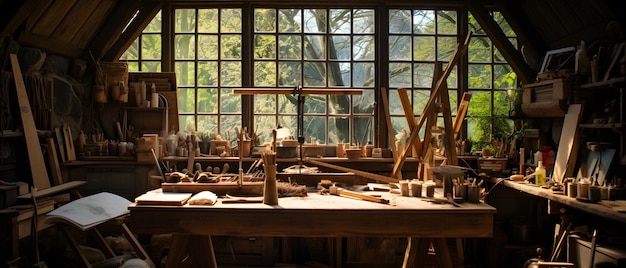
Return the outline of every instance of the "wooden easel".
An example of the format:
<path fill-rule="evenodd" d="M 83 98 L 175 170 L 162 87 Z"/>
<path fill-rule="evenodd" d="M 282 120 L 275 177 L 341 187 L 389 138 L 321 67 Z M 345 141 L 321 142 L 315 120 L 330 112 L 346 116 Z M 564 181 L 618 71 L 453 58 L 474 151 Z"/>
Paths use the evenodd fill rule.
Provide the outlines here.
<path fill-rule="evenodd" d="M 448 65 L 447 65 L 445 70 L 437 80 L 437 82 L 434 86 L 430 97 L 424 108 L 424 112 L 420 116 L 419 120 L 416 125 L 412 128 L 408 139 L 408 143 L 413 144 L 415 139 L 418 138 L 418 133 L 428 117 L 430 123 L 431 121 L 433 125 L 436 120 L 435 105 L 438 100 L 442 99 L 446 99 L 448 103 L 447 109 L 449 114 L 449 98 L 447 91 L 446 80 L 450 74 L 454 66 L 458 63 L 460 56 L 466 52 L 472 33 L 470 32 L 466 37 L 463 44 L 458 44 Z M 411 146 L 407 146 L 399 155 L 394 166 L 392 173 L 392 177 L 397 177 L 402 168 L 407 153 Z M 449 153 L 454 155 L 447 157 L 452 159 L 449 163 L 455 163 L 456 158 L 456 152 L 453 148 Z M 428 146 L 430 137 L 428 137 L 429 128 L 428 127 L 424 139 L 424 146 Z M 450 115 L 449 120 L 449 127 L 450 133 L 454 133 Z M 452 142 L 451 144 L 454 144 L 454 135 L 449 135 Z M 422 150 L 422 152 L 426 152 L 428 150 Z"/>

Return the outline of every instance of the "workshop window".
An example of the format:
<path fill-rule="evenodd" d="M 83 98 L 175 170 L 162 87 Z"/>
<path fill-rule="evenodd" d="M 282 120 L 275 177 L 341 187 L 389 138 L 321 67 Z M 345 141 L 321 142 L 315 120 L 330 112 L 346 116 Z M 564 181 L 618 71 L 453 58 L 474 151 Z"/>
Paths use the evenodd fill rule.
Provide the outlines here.
<path fill-rule="evenodd" d="M 306 88 L 356 88 L 364 90 L 361 96 L 335 95 L 305 95 L 303 134 L 306 142 L 318 141 L 322 143 L 349 142 L 353 144 L 365 144 L 371 137 L 375 96 L 374 92 L 375 80 L 375 12 L 371 9 L 289 9 L 257 8 L 254 11 L 253 60 L 253 87 L 292 88 L 300 85 Z M 255 129 L 259 133 L 268 133 L 279 124 L 293 130 L 297 129 L 297 110 L 296 95 L 255 95 L 253 113 Z M 269 141 L 271 137 L 265 134 L 260 141 Z"/>
<path fill-rule="evenodd" d="M 384 126 L 387 122 L 374 122 L 375 96 L 380 87 L 389 87 L 389 105 L 394 135 L 408 128 L 397 89 L 407 88 L 414 114 L 420 116 L 430 96 L 435 63 L 440 61 L 445 69 L 458 42 L 462 42 L 467 32 L 474 33 L 468 48 L 467 61 L 463 58 L 447 78 L 452 116 L 456 114 L 457 101 L 466 89 L 473 94 L 466 118 L 467 131 L 462 131 L 462 138 L 473 140 L 474 150 L 480 149 L 492 139 L 512 134 L 512 122 L 508 119 L 509 91 L 517 87 L 517 76 L 471 14 L 450 7 L 422 9 L 395 7 L 316 8 L 274 7 L 270 3 L 261 7 L 203 3 L 192 8 L 187 5 L 173 6 L 165 10 L 164 24 L 159 13 L 120 59 L 129 63 L 129 71 L 176 71 L 178 89 L 179 125 L 174 128 L 226 135 L 237 127 L 250 124 L 262 142 L 270 141 L 271 130 L 279 124 L 295 131 L 297 123 L 297 104 L 295 95 L 258 95 L 248 96 L 231 93 L 234 88 L 273 88 L 292 89 L 298 86 L 306 88 L 354 88 L 364 90 L 361 96 L 305 95 L 303 134 L 306 142 L 316 140 L 322 143 L 363 143 L 370 141 L 384 145 L 387 140 L 380 140 L 382 131 L 375 130 L 373 126 Z M 517 45 L 516 36 L 499 12 L 492 12 L 493 17 L 513 44 Z M 440 115 L 438 125 L 444 126 Z"/>
<path fill-rule="evenodd" d="M 430 98 L 436 62 L 442 62 L 442 70 L 444 70 L 453 54 L 458 41 L 458 24 L 457 12 L 453 10 L 426 10 L 390 9 L 388 29 L 389 33 L 388 54 L 389 100 L 390 112 L 394 134 L 410 132 L 397 89 L 406 88 L 414 113 L 417 118 L 424 112 L 426 104 Z M 458 67 L 454 68 L 446 80 L 449 92 L 452 115 L 454 115 L 456 110 L 458 79 L 457 73 Z M 443 120 L 440 113 L 437 126 L 443 126 Z M 424 136 L 424 129 L 422 126 L 420 136 Z"/>
<path fill-rule="evenodd" d="M 468 137 L 474 142 L 473 151 L 491 147 L 492 139 L 506 140 L 513 131 L 513 121 L 508 119 L 510 106 L 513 101 L 510 96 L 509 92 L 517 87 L 517 76 L 482 28 L 470 13 L 469 15 L 469 30 L 474 32 L 468 48 L 468 64 L 467 69 L 468 89 L 472 96 L 467 114 L 468 130 Z M 517 48 L 517 40 L 515 34 L 500 12 L 492 12 L 492 16 L 513 45 Z"/>
<path fill-rule="evenodd" d="M 160 11 L 145 28 L 140 35 L 120 57 L 120 61 L 127 62 L 129 71 L 134 72 L 142 71 L 143 72 L 161 72 L 162 56 L 162 17 Z"/>
<path fill-rule="evenodd" d="M 186 130 L 220 134 L 226 138 L 235 128 L 241 126 L 241 96 L 232 93 L 232 89 L 242 87 L 242 10 L 238 8 L 208 8 L 206 9 L 175 9 L 173 21 L 174 21 L 174 69 L 177 76 L 178 94 L 179 125 Z"/>

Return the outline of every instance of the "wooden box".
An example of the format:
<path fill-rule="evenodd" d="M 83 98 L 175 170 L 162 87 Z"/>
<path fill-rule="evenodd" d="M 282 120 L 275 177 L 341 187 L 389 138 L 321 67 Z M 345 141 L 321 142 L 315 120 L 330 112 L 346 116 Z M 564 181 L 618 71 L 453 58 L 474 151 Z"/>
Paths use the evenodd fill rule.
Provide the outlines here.
<path fill-rule="evenodd" d="M 479 158 L 478 160 L 479 172 L 483 172 L 487 174 L 488 175 L 502 175 L 506 172 L 504 172 L 507 168 L 508 158 Z"/>
<path fill-rule="evenodd" d="M 531 117 L 561 117 L 565 115 L 568 96 L 568 91 L 566 87 L 565 79 L 559 78 L 557 79 L 546 80 L 526 85 L 523 87 L 522 110 L 525 115 Z"/>

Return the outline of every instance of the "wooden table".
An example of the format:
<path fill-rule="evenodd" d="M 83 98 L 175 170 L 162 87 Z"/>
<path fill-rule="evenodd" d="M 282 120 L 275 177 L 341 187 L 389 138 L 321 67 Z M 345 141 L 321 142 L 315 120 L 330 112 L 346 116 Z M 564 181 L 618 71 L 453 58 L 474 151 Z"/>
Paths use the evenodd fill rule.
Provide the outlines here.
<path fill-rule="evenodd" d="M 183 260 L 194 262 L 196 267 L 217 267 L 210 236 L 276 236 L 299 237 L 410 237 L 403 267 L 423 266 L 424 258 L 420 258 L 420 254 L 426 254 L 431 242 L 443 241 L 447 238 L 468 238 L 491 237 L 493 233 L 493 219 L 496 209 L 483 203 L 464 203 L 457 207 L 447 204 L 434 204 L 418 198 L 406 197 L 383 192 L 382 197 L 390 200 L 390 204 L 382 204 L 339 196 L 323 195 L 316 193 L 309 193 L 307 197 L 296 197 L 280 198 L 278 206 L 271 206 L 258 203 L 235 203 L 223 204 L 220 199 L 214 206 L 187 205 L 182 206 L 130 205 L 131 228 L 137 233 L 151 234 L 164 233 L 173 233 L 167 267 L 180 267 Z M 447 248 L 441 247 L 440 251 L 436 248 L 438 257 L 441 256 L 444 267 L 453 267 Z"/>

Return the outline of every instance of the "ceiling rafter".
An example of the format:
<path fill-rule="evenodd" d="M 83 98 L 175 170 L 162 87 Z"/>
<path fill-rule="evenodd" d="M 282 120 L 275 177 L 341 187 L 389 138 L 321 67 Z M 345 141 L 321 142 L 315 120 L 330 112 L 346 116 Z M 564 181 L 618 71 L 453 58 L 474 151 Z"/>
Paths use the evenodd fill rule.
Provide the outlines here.
<path fill-rule="evenodd" d="M 117 40 L 104 55 L 103 59 L 110 61 L 119 59 L 123 53 L 134 41 L 141 33 L 144 29 L 158 13 L 164 4 L 163 1 L 148 2 L 141 6 L 136 16 Z"/>
<path fill-rule="evenodd" d="M 493 19 L 488 10 L 484 6 L 481 1 L 468 1 L 467 5 L 470 11 L 491 39 L 495 46 L 497 47 L 509 64 L 517 74 L 519 79 L 525 84 L 530 83 L 536 78 L 536 72 L 526 63 L 521 54 L 510 42 L 502 30 Z"/>
<path fill-rule="evenodd" d="M 108 16 L 99 33 L 93 39 L 88 49 L 96 59 L 101 59 L 121 36 L 124 29 L 140 7 L 142 3 L 139 1 L 118 1 L 114 8 Z"/>

